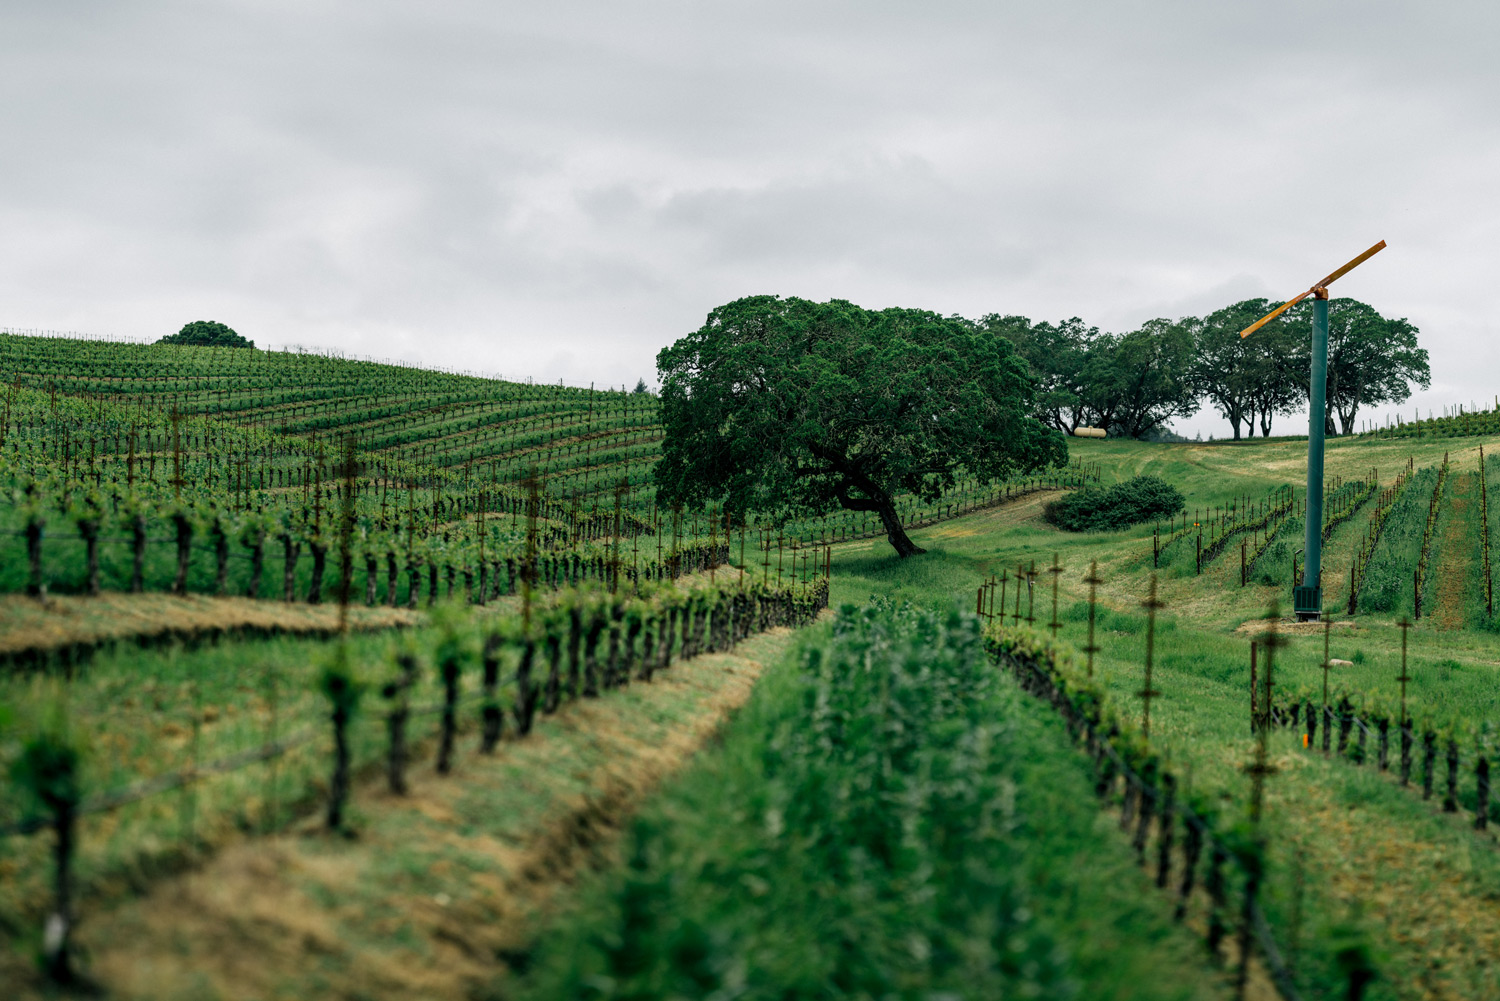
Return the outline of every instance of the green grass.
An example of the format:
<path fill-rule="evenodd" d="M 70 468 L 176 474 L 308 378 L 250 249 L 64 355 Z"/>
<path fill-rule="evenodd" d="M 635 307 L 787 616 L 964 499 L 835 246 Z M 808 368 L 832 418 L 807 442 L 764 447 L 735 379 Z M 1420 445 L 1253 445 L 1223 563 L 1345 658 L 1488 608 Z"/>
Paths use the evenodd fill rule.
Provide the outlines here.
<path fill-rule="evenodd" d="M 808 637 L 799 656 L 767 677 L 719 746 L 654 802 L 625 836 L 624 865 L 589 888 L 559 924 L 538 935 L 536 967 L 521 983 L 497 985 L 496 996 L 634 998 L 1012 997 L 1145 999 L 1217 996 L 1222 991 L 1190 936 L 1170 922 L 1170 898 L 1154 891 L 1092 802 L 1087 770 L 1055 716 L 1029 700 L 987 661 L 975 618 L 877 607 L 844 609 L 835 623 Z"/>
<path fill-rule="evenodd" d="M 352 836 L 329 836 L 321 830 L 321 816 L 307 817 L 276 836 L 236 839 L 188 873 L 137 897 L 80 900 L 80 945 L 90 971 L 103 981 L 112 997 L 160 1001 L 248 998 L 283 1001 L 313 997 L 470 997 L 536 928 L 536 913 L 567 888 L 573 871 L 609 849 L 615 825 L 667 774 L 707 740 L 730 707 L 743 703 L 762 664 L 778 659 L 792 638 L 778 631 L 752 637 L 731 652 L 676 662 L 667 670 L 596 699 L 565 702 L 555 715 L 540 715 L 530 737 L 503 741 L 493 756 L 480 754 L 472 731 L 462 737 L 452 774 L 435 774 L 431 741 L 411 762 L 407 796 L 389 795 L 380 776 L 356 786 L 350 808 Z M 0 981 L 30 964 L 23 953 L 40 933 L 31 927 L 0 950 Z M 49 996 L 27 970 L 19 997 Z"/>
<path fill-rule="evenodd" d="M 13 676 L 0 679 L 0 703 L 12 708 L 19 726 L 0 736 L 0 768 L 6 768 L 25 732 L 24 721 L 42 719 L 47 707 L 61 700 L 85 747 L 82 782 L 85 795 L 121 788 L 146 778 L 214 760 L 311 730 L 317 737 L 275 760 L 203 779 L 196 784 L 81 819 L 76 878 L 84 898 L 115 896 L 123 887 L 147 885 L 154 873 L 179 867 L 191 857 L 241 831 L 274 829 L 306 808 L 326 786 L 332 739 L 325 700 L 316 692 L 315 679 L 334 651 L 332 642 L 285 638 L 220 645 L 175 653 L 126 647 L 97 656 L 80 678 L 66 685 L 53 678 Z M 0 923 L 16 935 L 30 930 L 49 889 L 49 836 L 6 838 L 5 879 L 0 882 Z M 351 655 L 371 680 L 385 677 L 398 638 L 355 635 L 349 640 Z M 351 733 L 353 759 L 361 766 L 377 760 L 385 747 L 380 717 L 366 713 L 357 715 Z M 32 806 L 13 785 L 0 786 L 0 822 L 13 822 L 30 814 Z M 427 705 L 440 699 L 435 673 L 424 670 L 414 700 Z M 414 721 L 416 740 L 431 736 L 438 723 L 434 715 Z"/>
<path fill-rule="evenodd" d="M 1411 615 L 1414 611 L 1413 575 L 1421 553 L 1427 514 L 1438 476 L 1437 468 L 1427 467 L 1418 470 L 1390 511 L 1377 544 L 1359 596 L 1358 608 L 1361 612 Z M 1431 610 L 1430 599 L 1424 594 L 1426 609 Z"/>
<path fill-rule="evenodd" d="M 6 775 L 40 722 L 61 711 L 85 743 L 80 782 L 85 799 L 170 773 L 189 770 L 279 741 L 298 741 L 287 753 L 81 819 L 74 874 L 83 897 L 105 899 L 225 843 L 237 833 L 276 830 L 325 798 L 331 758 L 330 704 L 320 691 L 319 678 L 340 649 L 339 641 L 281 638 L 163 651 L 117 645 L 98 654 L 74 678 L 14 673 L 0 679 L 0 774 Z M 479 651 L 482 640 L 497 639 L 498 699 L 509 729 L 515 725 L 516 666 L 521 655 L 520 605 L 512 602 L 484 609 L 439 608 L 434 622 L 396 634 L 351 634 L 346 654 L 364 696 L 347 734 L 354 769 L 373 769 L 383 762 L 387 747 L 386 716 L 396 705 L 381 687 L 398 676 L 397 656 L 414 658 L 419 673 L 404 697 L 413 710 L 409 738 L 418 743 L 436 735 L 444 690 L 436 666 L 444 649 L 459 650 L 458 715 L 465 733 L 478 729 L 482 689 Z M 48 893 L 50 837 L 42 835 L 0 838 L 8 855 L 0 864 L 0 925 L 16 935 L 35 927 Z M 663 586 L 618 600 L 603 592 L 573 591 L 535 603 L 533 626 L 540 634 L 567 637 L 570 608 L 579 608 L 582 622 L 605 623 L 609 608 L 618 603 L 623 622 L 639 622 L 648 609 L 687 601 L 689 591 Z M 46 813 L 17 782 L 0 783 L 0 827 Z M 533 669 L 537 685 L 548 676 L 547 647 L 541 644 Z M 625 658 L 646 649 L 622 629 L 619 649 Z M 610 653 L 607 632 L 595 652 L 601 664 Z"/>
<path fill-rule="evenodd" d="M 1472 999 L 1496 997 L 1500 982 L 1482 959 L 1500 946 L 1487 929 L 1500 919 L 1500 852 L 1469 829 L 1473 813 L 1450 818 L 1376 770 L 1303 753 L 1289 734 L 1278 733 L 1273 757 L 1280 770 L 1271 781 L 1269 821 L 1274 831 L 1267 908 L 1284 948 L 1294 948 L 1306 997 L 1339 997 L 1330 953 L 1338 926 L 1354 919 L 1367 927 L 1381 954 L 1382 978 L 1367 997 L 1424 997 L 1429 990 Z M 929 554 L 902 562 L 860 542 L 837 547 L 833 559 L 835 602 L 886 595 L 937 608 L 972 609 L 979 580 L 1033 560 L 1044 569 L 1056 552 L 1066 570 L 1060 579 L 1061 638 L 1079 647 L 1086 641 L 1086 586 L 1080 581 L 1092 559 L 1101 567 L 1098 670 L 1122 711 L 1138 713 L 1146 622 L 1140 608 L 1152 572 L 1149 530 L 1074 537 L 1046 526 L 1036 510 L 979 514 L 913 534 Z M 1154 685 L 1164 693 L 1152 709 L 1154 744 L 1226 818 L 1243 817 L 1249 792 L 1249 638 L 1235 628 L 1265 613 L 1272 600 L 1289 609 L 1289 581 L 1239 588 L 1237 561 L 1222 560 L 1199 576 L 1162 572 L 1158 585 L 1167 605 L 1158 623 Z M 1496 715 L 1500 638 L 1487 632 L 1438 629 L 1427 617 L 1409 633 L 1409 707 L 1418 724 L 1461 735 L 1468 770 L 1474 745 L 1467 735 Z M 1285 474 L 1297 457 L 1296 443 L 1218 449 L 1111 442 L 1085 446 L 1107 475 L 1166 469 L 1194 505 L 1213 506 L 1266 482 L 1268 468 Z M 1355 662 L 1331 673 L 1332 693 L 1350 692 L 1363 711 L 1394 713 L 1400 694 L 1401 632 L 1393 625 L 1401 609 L 1360 614 L 1356 630 L 1334 629 L 1331 656 Z M 1321 699 L 1322 636 L 1294 635 L 1277 659 L 1278 692 Z M 1409 457 L 1386 444 L 1356 440 L 1329 443 L 1329 468 L 1353 477 L 1377 461 L 1384 484 Z M 1344 575 L 1364 525 L 1359 516 L 1337 529 L 1324 550 L 1330 576 Z M 1050 576 L 1040 571 L 1033 602 L 1037 628 L 1043 628 L 1051 615 Z M 1435 472 L 1406 495 L 1416 500 L 1417 543 Z M 1414 465 L 1441 460 L 1443 449 L 1408 441 Z M 1465 770 L 1461 799 L 1472 811 L 1474 775 Z M 1452 459 L 1473 464 L 1476 449 Z"/>

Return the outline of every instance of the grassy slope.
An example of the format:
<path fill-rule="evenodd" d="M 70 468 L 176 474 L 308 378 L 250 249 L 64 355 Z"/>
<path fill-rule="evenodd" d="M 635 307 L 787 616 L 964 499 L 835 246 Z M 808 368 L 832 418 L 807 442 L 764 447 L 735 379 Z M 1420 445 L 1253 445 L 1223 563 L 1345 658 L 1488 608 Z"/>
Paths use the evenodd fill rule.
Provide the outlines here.
<path fill-rule="evenodd" d="M 401 800 L 385 793 L 383 776 L 373 776 L 355 792 L 355 839 L 329 838 L 315 817 L 273 838 L 238 839 L 226 831 L 219 852 L 195 871 L 154 883 L 143 896 L 104 907 L 92 900 L 79 934 L 89 967 L 116 997 L 152 999 L 359 997 L 364 998 L 465 997 L 494 974 L 496 957 L 525 944 L 537 908 L 601 845 L 625 812 L 715 732 L 728 712 L 746 699 L 763 666 L 785 651 L 790 637 L 782 630 L 749 640 L 734 653 L 702 656 L 597 699 L 567 703 L 523 741 L 506 741 L 492 760 L 476 755 L 472 731 L 463 737 L 455 774 L 446 778 L 433 773 L 430 741 L 410 769 L 411 795 Z M 36 944 L 28 937 L 0 955 L 0 981 L 24 977 L 29 991 L 38 991 L 25 952 Z M 174 670 L 188 674 L 192 662 L 183 657 Z M 317 765 L 326 765 L 327 749 L 318 750 Z"/>
<path fill-rule="evenodd" d="M 716 997 L 719 986 L 745 998 L 910 997 L 1187 998 L 1225 995 L 1191 935 L 1170 923 L 1170 902 L 1133 863 L 1126 839 L 1096 807 L 1084 759 L 1073 748 L 1059 720 L 1002 676 L 964 699 L 982 724 L 969 721 L 984 777 L 947 774 L 966 749 L 945 750 L 942 764 L 922 765 L 880 810 L 899 813 L 909 841 L 885 864 L 901 874 L 887 888 L 882 863 L 857 859 L 873 821 L 857 822 L 871 785 L 888 786 L 902 754 L 882 752 L 922 726 L 888 705 L 903 700 L 897 668 L 887 680 L 883 646 L 856 647 L 863 672 L 843 661 L 824 631 L 804 641 L 842 682 L 836 694 L 816 696 L 806 660 L 784 662 L 765 680 L 719 746 L 652 803 L 629 836 L 630 864 L 588 885 L 560 924 L 539 934 L 540 968 L 527 979 L 498 985 L 497 996 Z M 981 797 L 999 794 L 979 837 L 949 845 L 930 833 L 948 813 L 973 783 Z M 808 736 L 815 806 L 798 780 L 797 739 L 833 717 L 849 741 Z M 975 869 L 966 890 L 947 885 L 942 861 L 923 862 L 947 850 Z M 845 877 L 830 881 L 826 857 L 853 857 Z M 873 712 L 847 690 L 864 686 L 887 705 Z M 927 657 L 950 646 L 924 631 L 919 647 Z M 937 958 L 954 938 L 965 940 L 968 951 Z M 888 728 L 879 738 L 864 731 L 866 714 Z M 873 784 L 865 757 L 887 762 Z M 934 894 L 944 925 L 929 920 Z M 940 725 L 920 745 L 942 743 Z"/>
<path fill-rule="evenodd" d="M 1331 985 L 1332 972 L 1318 942 L 1326 926 L 1349 918 L 1358 908 L 1386 950 L 1386 975 L 1372 997 L 1493 997 L 1500 993 L 1500 980 L 1485 958 L 1500 951 L 1500 856 L 1491 843 L 1371 770 L 1305 756 L 1282 736 L 1276 762 L 1283 768 L 1271 786 L 1271 813 L 1276 830 L 1269 910 L 1283 930 L 1291 919 L 1297 870 L 1302 872 L 1304 901 L 1299 953 L 1308 983 Z M 1063 535 L 1040 521 L 1040 503 L 1030 502 L 949 522 L 914 535 L 930 554 L 902 563 L 868 542 L 836 547 L 833 564 L 835 603 L 885 593 L 947 607 L 972 608 L 979 578 L 1034 559 L 1042 566 L 1057 552 L 1067 570 L 1059 581 L 1064 639 L 1084 644 L 1083 574 L 1095 558 L 1106 581 L 1098 590 L 1110 613 L 1102 620 L 1100 669 L 1126 705 L 1140 685 L 1144 621 L 1138 612 L 1151 570 L 1149 528 L 1081 537 Z M 1238 563 L 1221 557 L 1202 577 L 1163 575 L 1160 586 L 1168 606 L 1159 629 L 1155 686 L 1166 693 L 1153 712 L 1153 732 L 1201 788 L 1221 791 L 1227 809 L 1243 809 L 1248 786 L 1241 769 L 1248 757 L 1248 637 L 1235 629 L 1288 595 L 1269 587 L 1238 587 Z M 1208 505 L 1299 478 L 1305 442 L 1215 446 L 1077 442 L 1074 450 L 1120 475 L 1151 471 L 1182 487 L 1190 504 Z M 1495 716 L 1500 640 L 1485 632 L 1441 630 L 1427 620 L 1410 634 L 1413 714 L 1435 720 L 1477 721 Z M 1334 630 L 1332 656 L 1358 661 L 1336 673 L 1331 683 L 1393 703 L 1399 688 L 1400 636 L 1391 616 L 1359 616 L 1354 627 Z M 1417 467 L 1437 463 L 1450 442 L 1330 442 L 1328 470 L 1353 477 L 1374 465 L 1388 483 L 1410 455 Z M 1322 635 L 1295 635 L 1277 662 L 1282 689 L 1319 691 Z M 1347 554 L 1365 519 L 1359 516 L 1338 530 L 1328 548 L 1331 575 L 1347 574 Z M 1043 624 L 1051 614 L 1046 574 L 1039 575 L 1035 618 Z M 1479 440 L 1452 454 L 1454 465 L 1475 463 Z"/>
<path fill-rule="evenodd" d="M 295 478 L 305 462 L 286 453 L 300 449 L 335 451 L 343 434 L 353 434 L 370 469 L 396 467 L 398 480 L 421 482 L 420 498 L 386 491 L 385 472 L 362 487 L 363 506 L 386 520 L 386 501 L 422 513 L 434 475 L 452 495 L 486 489 L 493 513 L 499 500 L 522 495 L 524 478 L 535 469 L 547 499 L 598 523 L 610 524 L 618 486 L 623 509 L 639 517 L 656 514 L 652 476 L 663 432 L 654 395 L 524 383 L 313 354 L 90 342 L 0 334 L 0 363 L 19 385 L 33 391 L 21 401 L 50 410 L 54 393 L 92 400 L 91 419 L 68 421 L 74 458 L 87 453 L 90 471 L 100 462 L 106 484 L 128 447 L 130 427 L 154 423 L 155 438 L 142 437 L 138 445 L 168 459 L 165 430 L 168 406 L 183 414 L 211 419 L 211 426 L 195 420 L 186 442 L 190 482 L 213 474 L 203 460 L 213 455 L 219 477 L 238 475 L 223 462 L 227 454 L 247 462 L 258 506 L 264 507 L 262 448 L 270 435 L 270 467 Z M 867 513 L 835 512 L 827 517 L 778 526 L 789 539 L 863 532 L 874 524 Z M 947 506 L 979 503 L 991 495 L 988 486 L 965 480 L 939 506 L 898 498 L 901 514 L 912 522 L 944 516 Z M 63 428 L 35 423 L 20 403 L 10 418 L 44 446 L 49 465 L 69 447 L 59 443 Z M 685 512 L 686 529 L 709 530 L 701 512 Z M 245 429 L 255 429 L 248 448 L 223 448 Z M 216 448 L 202 449 L 204 427 L 216 437 Z M 17 587 L 0 573 L 0 591 Z M 67 566 L 66 578 L 75 582 L 82 574 Z"/>

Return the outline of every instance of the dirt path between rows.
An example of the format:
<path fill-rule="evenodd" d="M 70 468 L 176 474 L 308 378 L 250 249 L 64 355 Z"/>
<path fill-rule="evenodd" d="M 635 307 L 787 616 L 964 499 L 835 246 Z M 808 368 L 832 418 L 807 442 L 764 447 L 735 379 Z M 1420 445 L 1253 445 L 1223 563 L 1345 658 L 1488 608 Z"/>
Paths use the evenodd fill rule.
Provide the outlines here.
<path fill-rule="evenodd" d="M 1477 477 L 1472 473 L 1457 473 L 1454 477 L 1443 519 L 1440 559 L 1435 569 L 1437 599 L 1434 620 L 1440 629 L 1463 629 L 1466 619 L 1466 587 L 1469 577 L 1469 566 L 1472 556 L 1468 529 L 1472 514 L 1477 511 Z"/>
<path fill-rule="evenodd" d="M 492 759 L 479 756 L 468 741 L 455 774 L 439 777 L 429 763 L 410 771 L 411 794 L 395 798 L 377 781 L 357 791 L 352 810 L 357 835 L 351 839 L 325 834 L 316 817 L 280 837 L 250 839 L 223 850 L 200 870 L 161 882 L 147 895 L 82 919 L 78 939 L 88 972 L 116 998 L 169 999 L 465 998 L 492 982 L 506 960 L 520 958 L 536 930 L 536 919 L 583 866 L 604 860 L 622 823 L 663 778 L 680 769 L 746 700 L 764 667 L 788 648 L 790 633 L 785 629 L 751 639 L 733 653 L 702 656 L 603 697 L 567 705 L 523 740 L 506 742 Z"/>

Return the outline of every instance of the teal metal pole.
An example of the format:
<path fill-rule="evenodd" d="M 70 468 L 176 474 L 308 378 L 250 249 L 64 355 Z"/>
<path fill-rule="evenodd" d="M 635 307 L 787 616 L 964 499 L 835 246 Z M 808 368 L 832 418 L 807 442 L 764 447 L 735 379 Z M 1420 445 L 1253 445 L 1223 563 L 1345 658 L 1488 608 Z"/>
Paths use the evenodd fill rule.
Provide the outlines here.
<path fill-rule="evenodd" d="M 1321 559 L 1321 528 L 1323 517 L 1324 452 L 1328 339 L 1328 302 L 1326 288 L 1314 291 L 1311 350 L 1309 437 L 1307 475 L 1305 561 L 1302 581 L 1294 596 L 1294 604 L 1298 619 L 1316 619 L 1321 616 L 1322 600 L 1320 581 Z"/>

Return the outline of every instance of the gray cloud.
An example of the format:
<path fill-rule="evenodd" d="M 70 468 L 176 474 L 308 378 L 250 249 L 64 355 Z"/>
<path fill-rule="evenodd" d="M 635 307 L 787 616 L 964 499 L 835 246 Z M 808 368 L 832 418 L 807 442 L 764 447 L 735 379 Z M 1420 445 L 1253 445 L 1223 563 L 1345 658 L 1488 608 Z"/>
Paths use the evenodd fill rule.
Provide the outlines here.
<path fill-rule="evenodd" d="M 199 316 L 221 319 L 262 343 L 303 343 L 568 382 L 626 383 L 654 371 L 654 354 L 717 304 L 747 293 L 773 292 L 965 313 L 1014 312 L 1125 329 L 1154 316 L 1199 313 L 1247 295 L 1286 296 L 1380 237 L 1392 248 L 1335 289 L 1417 322 L 1433 355 L 1435 384 L 1419 405 L 1492 397 L 1500 356 L 1488 319 L 1497 224 L 1496 7 L 1476 4 L 930 3 L 245 3 L 7 4 L 0 19 L 0 323 L 155 337 Z M 1225 425 L 1203 414 L 1183 426 L 1211 432 Z"/>

